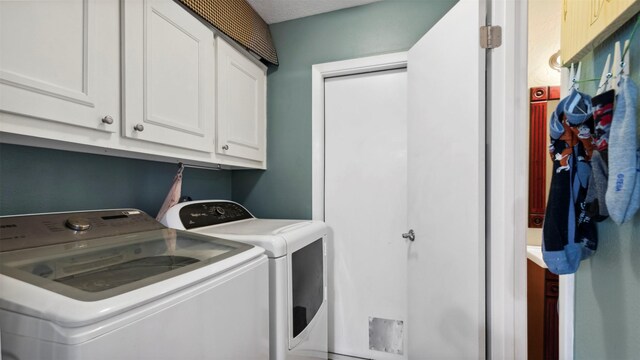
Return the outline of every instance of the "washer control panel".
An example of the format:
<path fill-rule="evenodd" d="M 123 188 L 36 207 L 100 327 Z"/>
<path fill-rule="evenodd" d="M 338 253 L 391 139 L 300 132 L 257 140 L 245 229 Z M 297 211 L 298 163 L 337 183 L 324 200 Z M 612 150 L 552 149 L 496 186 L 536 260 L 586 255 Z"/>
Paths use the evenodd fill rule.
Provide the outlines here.
<path fill-rule="evenodd" d="M 23 249 L 90 239 L 120 235 L 166 228 L 143 211 L 133 209 L 112 210 L 30 215 L 24 215 L 0 217 L 0 252 Z"/>
<path fill-rule="evenodd" d="M 190 229 L 220 224 L 252 218 L 254 217 L 243 207 L 237 203 L 222 201 L 213 201 L 209 202 L 201 202 L 189 204 L 181 208 L 179 213 L 180 219 L 185 229 Z"/>

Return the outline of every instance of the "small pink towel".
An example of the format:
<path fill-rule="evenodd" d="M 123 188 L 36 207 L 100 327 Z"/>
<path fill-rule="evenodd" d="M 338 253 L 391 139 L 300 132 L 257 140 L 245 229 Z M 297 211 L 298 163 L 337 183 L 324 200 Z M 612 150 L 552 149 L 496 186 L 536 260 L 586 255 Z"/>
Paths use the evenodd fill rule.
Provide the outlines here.
<path fill-rule="evenodd" d="M 174 178 L 173 183 L 164 201 L 164 202 L 157 215 L 156 220 L 160 221 L 171 207 L 178 203 L 181 196 L 182 174 L 184 169 L 184 165 L 180 164 L 180 167 L 175 177 Z"/>

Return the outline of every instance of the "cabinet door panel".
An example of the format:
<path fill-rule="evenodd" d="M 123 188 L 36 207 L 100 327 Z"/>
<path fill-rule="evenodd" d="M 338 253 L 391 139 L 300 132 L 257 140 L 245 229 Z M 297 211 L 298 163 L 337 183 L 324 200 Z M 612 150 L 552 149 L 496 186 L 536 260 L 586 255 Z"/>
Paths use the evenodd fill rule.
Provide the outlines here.
<path fill-rule="evenodd" d="M 123 136 L 207 152 L 213 151 L 214 93 L 214 41 L 212 31 L 188 13 L 177 4 L 170 0 L 124 1 L 125 9 L 124 13 L 125 33 L 124 45 L 125 59 L 125 95 L 124 104 L 125 114 Z M 142 131 L 133 129 L 139 125 L 144 126 Z"/>
<path fill-rule="evenodd" d="M 217 42 L 218 88 L 218 105 L 217 136 L 218 140 L 216 149 L 217 153 L 257 161 L 263 161 L 265 156 L 266 106 L 266 75 L 264 70 L 219 38 Z"/>
<path fill-rule="evenodd" d="M 107 115 L 118 120 L 118 32 L 114 29 L 97 26 L 97 13 L 106 6 L 116 9 L 117 2 L 101 2 L 90 0 L 47 0 L 43 1 L 22 0 L 18 1 L 0 1 L 0 109 L 5 112 L 17 114 L 110 132 L 115 132 L 118 123 L 106 124 L 100 120 Z"/>

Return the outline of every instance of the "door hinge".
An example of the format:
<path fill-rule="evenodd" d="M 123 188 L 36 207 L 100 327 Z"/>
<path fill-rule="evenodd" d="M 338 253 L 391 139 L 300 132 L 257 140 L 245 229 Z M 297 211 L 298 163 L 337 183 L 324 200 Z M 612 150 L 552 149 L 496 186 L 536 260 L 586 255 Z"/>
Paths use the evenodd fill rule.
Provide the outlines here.
<path fill-rule="evenodd" d="M 502 42 L 502 30 L 501 26 L 481 26 L 480 29 L 480 44 L 481 48 L 487 49 L 491 49 L 496 48 L 501 46 Z"/>

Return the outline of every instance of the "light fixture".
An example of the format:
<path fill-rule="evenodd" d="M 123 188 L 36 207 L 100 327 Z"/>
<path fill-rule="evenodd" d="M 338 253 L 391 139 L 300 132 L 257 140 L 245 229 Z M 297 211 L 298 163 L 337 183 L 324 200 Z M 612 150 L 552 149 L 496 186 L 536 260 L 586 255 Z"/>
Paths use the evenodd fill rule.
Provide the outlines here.
<path fill-rule="evenodd" d="M 559 72 L 562 66 L 561 55 L 560 50 L 557 51 L 557 52 L 552 55 L 549 59 L 549 66 L 553 69 Z"/>

